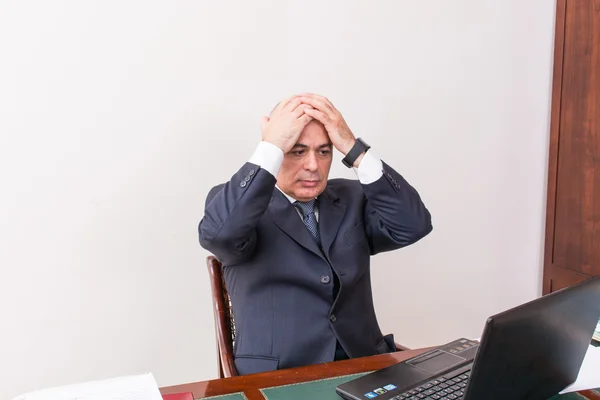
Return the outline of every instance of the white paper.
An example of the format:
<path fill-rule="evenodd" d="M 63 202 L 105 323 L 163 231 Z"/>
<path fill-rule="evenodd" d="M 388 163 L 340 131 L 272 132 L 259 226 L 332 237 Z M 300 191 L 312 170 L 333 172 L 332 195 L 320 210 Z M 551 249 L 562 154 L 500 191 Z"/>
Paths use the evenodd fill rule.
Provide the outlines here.
<path fill-rule="evenodd" d="M 12 400 L 163 400 L 155 380 L 152 374 L 147 374 L 122 377 L 65 386 L 42 390 L 21 395 Z"/>
<path fill-rule="evenodd" d="M 600 388 L 600 347 L 595 347 L 590 345 L 584 359 L 576 381 L 570 386 L 560 392 L 561 394 L 571 392 L 582 390 Z"/>

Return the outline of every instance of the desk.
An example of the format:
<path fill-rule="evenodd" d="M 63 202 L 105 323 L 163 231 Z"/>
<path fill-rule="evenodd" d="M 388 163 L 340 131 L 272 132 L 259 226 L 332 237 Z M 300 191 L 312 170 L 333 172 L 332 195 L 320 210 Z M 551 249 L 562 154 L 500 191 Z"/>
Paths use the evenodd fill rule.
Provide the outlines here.
<path fill-rule="evenodd" d="M 162 394 L 168 394 L 182 392 L 192 392 L 195 398 L 199 398 L 243 392 L 248 400 L 264 400 L 265 398 L 259 390 L 263 388 L 305 382 L 327 378 L 367 372 L 377 370 L 405 360 L 429 350 L 432 348 L 423 348 L 386 354 L 301 367 L 274 371 L 257 374 L 221 379 L 164 387 L 160 389 Z M 584 399 L 595 400 L 600 400 L 600 396 L 591 391 L 583 391 L 579 393 Z"/>

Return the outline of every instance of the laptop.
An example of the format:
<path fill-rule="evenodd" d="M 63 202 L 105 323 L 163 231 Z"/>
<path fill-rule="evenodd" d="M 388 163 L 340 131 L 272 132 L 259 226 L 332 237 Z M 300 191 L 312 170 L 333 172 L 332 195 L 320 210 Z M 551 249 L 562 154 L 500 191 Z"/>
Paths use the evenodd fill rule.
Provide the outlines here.
<path fill-rule="evenodd" d="M 591 341 L 594 330 L 600 318 L 600 276 L 576 285 L 557 291 L 488 318 L 480 342 L 464 338 L 456 340 L 394 365 L 349 381 L 336 387 L 336 393 L 344 399 L 353 400 L 375 399 L 380 400 L 457 400 L 493 400 L 546 399 L 558 393 L 575 381 Z"/>

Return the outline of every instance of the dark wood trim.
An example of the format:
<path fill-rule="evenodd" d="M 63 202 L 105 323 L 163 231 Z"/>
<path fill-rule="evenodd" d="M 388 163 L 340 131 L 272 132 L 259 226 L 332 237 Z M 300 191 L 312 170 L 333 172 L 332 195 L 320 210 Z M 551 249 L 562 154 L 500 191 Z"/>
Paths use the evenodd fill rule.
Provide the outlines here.
<path fill-rule="evenodd" d="M 553 81 L 552 94 L 549 150 L 546 216 L 544 262 L 543 281 L 543 294 L 549 294 L 551 289 L 550 272 L 550 268 L 553 264 L 555 221 L 555 212 L 557 188 L 559 146 L 562 98 L 563 66 L 563 59 L 565 38 L 566 16 L 566 4 L 567 0 L 557 0 L 555 25 Z"/>
<path fill-rule="evenodd" d="M 550 291 L 554 292 L 555 291 L 580 283 L 590 278 L 590 276 L 569 269 L 557 267 L 552 265 L 550 265 L 547 270 L 547 278 L 550 283 Z"/>
<path fill-rule="evenodd" d="M 600 400 L 600 394 L 598 394 L 598 392 L 590 390 L 584 390 L 577 393 L 584 397 L 584 399 L 593 400 Z"/>
<path fill-rule="evenodd" d="M 346 360 L 294 368 L 273 371 L 257 374 L 238 376 L 233 377 L 166 387 L 160 388 L 161 394 L 168 394 L 186 392 L 192 392 L 196 398 L 220 395 L 240 392 L 244 392 L 248 400 L 263 399 L 259 389 L 277 386 L 311 381 L 321 379 L 377 370 L 392 365 L 428 351 L 432 347 L 427 348 L 402 351 L 367 357 L 357 358 Z"/>

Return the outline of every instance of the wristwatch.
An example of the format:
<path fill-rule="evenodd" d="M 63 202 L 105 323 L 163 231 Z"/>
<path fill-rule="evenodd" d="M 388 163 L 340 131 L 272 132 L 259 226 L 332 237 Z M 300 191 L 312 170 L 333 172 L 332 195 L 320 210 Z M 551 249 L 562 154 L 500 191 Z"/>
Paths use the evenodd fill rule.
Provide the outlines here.
<path fill-rule="evenodd" d="M 360 138 L 357 138 L 355 144 L 342 160 L 342 163 L 348 168 L 352 167 L 357 158 L 364 152 L 368 151 L 370 148 L 370 146 Z"/>

